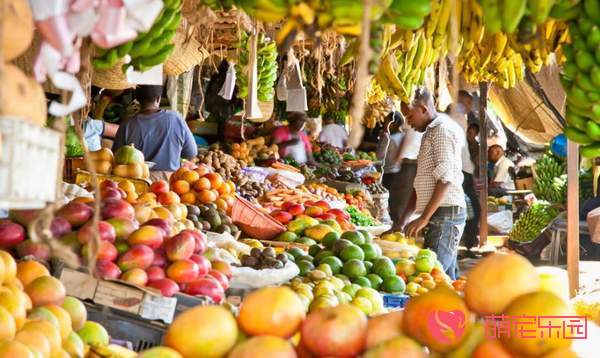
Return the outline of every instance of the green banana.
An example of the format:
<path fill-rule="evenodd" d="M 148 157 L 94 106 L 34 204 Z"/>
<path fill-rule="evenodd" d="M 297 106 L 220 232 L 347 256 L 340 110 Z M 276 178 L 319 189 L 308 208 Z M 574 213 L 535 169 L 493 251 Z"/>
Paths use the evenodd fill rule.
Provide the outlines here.
<path fill-rule="evenodd" d="M 118 57 L 121 58 L 129 54 L 133 46 L 133 41 L 130 41 L 126 43 L 121 45 L 117 48 Z"/>
<path fill-rule="evenodd" d="M 583 132 L 576 129 L 572 127 L 566 127 L 564 128 L 564 132 L 568 139 L 572 140 L 574 142 L 585 145 L 592 144 L 594 141 L 590 138 Z"/>
<path fill-rule="evenodd" d="M 585 146 L 580 149 L 580 152 L 583 157 L 589 158 L 593 158 L 600 157 L 600 143 L 593 143 L 595 144 L 587 145 Z"/>
<path fill-rule="evenodd" d="M 555 0 L 528 0 L 528 6 L 530 2 L 531 4 L 530 8 L 531 10 L 530 12 L 534 22 L 537 24 L 541 24 L 546 21 L 549 15 L 551 10 L 555 3 Z"/>
<path fill-rule="evenodd" d="M 503 30 L 508 33 L 512 33 L 516 30 L 521 19 L 524 15 L 526 10 L 527 0 L 505 0 L 502 2 L 501 13 L 501 17 Z"/>
<path fill-rule="evenodd" d="M 167 58 L 172 52 L 176 46 L 173 44 L 169 44 L 162 49 L 158 53 L 153 56 L 138 59 L 138 62 L 141 66 L 152 67 L 156 66 L 164 62 Z"/>
<path fill-rule="evenodd" d="M 481 4 L 483 15 L 485 29 L 492 34 L 502 31 L 502 22 L 500 14 L 501 11 L 500 6 L 500 0 L 482 0 Z"/>
<path fill-rule="evenodd" d="M 573 113 L 572 111 L 567 110 L 566 117 L 566 121 L 568 125 L 577 129 L 581 131 L 585 132 L 587 128 L 585 124 L 589 121 L 587 119 L 583 117 Z"/>
<path fill-rule="evenodd" d="M 596 0 L 583 0 L 583 5 L 585 12 L 590 19 L 597 24 L 600 24 L 600 3 Z"/>
<path fill-rule="evenodd" d="M 600 141 L 600 126 L 593 121 L 589 119 L 586 123 L 586 133 L 588 137 L 595 141 Z"/>

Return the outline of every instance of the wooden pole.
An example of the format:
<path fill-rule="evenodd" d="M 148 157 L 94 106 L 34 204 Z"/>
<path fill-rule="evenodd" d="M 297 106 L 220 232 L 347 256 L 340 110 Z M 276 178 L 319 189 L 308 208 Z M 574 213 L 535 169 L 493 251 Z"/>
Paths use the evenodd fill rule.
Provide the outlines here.
<path fill-rule="evenodd" d="M 567 186 L 567 267 L 569 282 L 569 289 L 570 297 L 574 297 L 579 289 L 579 177 L 579 161 L 578 144 L 569 140 L 567 148 L 567 177 L 568 181 Z"/>
<path fill-rule="evenodd" d="M 480 96 L 479 97 L 479 124 L 480 130 L 479 135 L 480 139 L 479 156 L 479 181 L 482 185 L 479 190 L 479 198 L 481 211 L 479 231 L 480 241 L 480 245 L 483 246 L 487 242 L 488 226 L 487 220 L 488 212 L 487 204 L 488 188 L 487 165 L 487 127 L 486 112 L 487 106 L 488 86 L 488 82 L 481 82 L 479 85 Z"/>

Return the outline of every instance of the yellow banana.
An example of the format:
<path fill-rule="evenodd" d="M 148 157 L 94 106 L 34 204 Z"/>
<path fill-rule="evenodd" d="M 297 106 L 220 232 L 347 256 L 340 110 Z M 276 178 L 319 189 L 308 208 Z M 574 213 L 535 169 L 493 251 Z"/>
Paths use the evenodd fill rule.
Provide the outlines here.
<path fill-rule="evenodd" d="M 425 27 L 426 31 L 426 35 L 427 37 L 431 37 L 435 31 L 440 18 L 441 12 L 441 5 L 440 1 L 432 1 L 431 7 L 432 9 L 426 24 Z"/>

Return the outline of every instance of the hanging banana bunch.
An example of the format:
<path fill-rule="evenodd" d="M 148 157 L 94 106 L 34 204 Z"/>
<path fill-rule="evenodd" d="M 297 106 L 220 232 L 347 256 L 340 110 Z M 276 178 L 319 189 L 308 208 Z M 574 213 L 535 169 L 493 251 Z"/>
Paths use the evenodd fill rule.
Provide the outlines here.
<path fill-rule="evenodd" d="M 272 101 L 274 96 L 274 88 L 277 77 L 277 49 L 274 41 L 264 36 L 264 33 L 260 33 L 258 39 L 257 61 L 258 85 L 258 100 L 262 102 Z M 239 52 L 238 61 L 235 66 L 237 75 L 236 82 L 238 89 L 238 98 L 246 98 L 248 94 L 248 69 L 250 49 L 249 35 L 243 31 L 240 36 L 240 40 L 236 46 Z"/>

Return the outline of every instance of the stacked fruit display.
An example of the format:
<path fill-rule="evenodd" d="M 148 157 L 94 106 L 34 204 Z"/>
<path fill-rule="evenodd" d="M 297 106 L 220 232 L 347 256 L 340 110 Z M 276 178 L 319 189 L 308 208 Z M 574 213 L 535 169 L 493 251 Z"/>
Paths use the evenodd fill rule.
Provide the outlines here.
<path fill-rule="evenodd" d="M 119 60 L 128 55 L 132 60 L 128 63 L 124 64 L 122 69 L 124 74 L 130 66 L 139 71 L 144 72 L 155 66 L 162 64 L 175 49 L 173 42 L 176 32 L 181 20 L 181 0 L 164 0 L 162 12 L 156 19 L 149 31 L 139 34 L 136 39 L 114 48 L 108 50 L 96 48 L 96 57 L 92 61 L 93 66 L 98 69 L 109 69 L 115 66 Z"/>
<path fill-rule="evenodd" d="M 315 160 L 321 163 L 337 166 L 341 165 L 343 160 L 341 154 L 337 148 L 325 143 L 320 143 L 320 144 L 313 146 L 314 153 L 313 153 Z"/>
<path fill-rule="evenodd" d="M 89 154 L 96 172 L 102 174 L 112 174 L 120 177 L 137 179 L 141 178 L 145 179 L 149 179 L 149 168 L 145 162 L 143 153 L 137 149 L 132 145 L 127 145 L 120 147 L 114 155 L 111 150 L 107 148 L 103 148 L 97 151 L 89 152 Z"/>
<path fill-rule="evenodd" d="M 212 203 L 197 206 L 195 205 L 187 205 L 187 219 L 191 220 L 198 230 L 209 231 L 220 233 L 226 232 L 235 236 L 239 231 L 238 227 L 232 223 L 231 219 L 224 210 L 218 208 L 216 204 Z"/>
<path fill-rule="evenodd" d="M 357 226 L 366 227 L 371 226 L 375 226 L 379 224 L 376 219 L 375 220 L 368 210 L 364 209 L 360 209 L 354 206 L 348 205 L 344 210 L 349 214 L 351 223 Z"/>
<path fill-rule="evenodd" d="M 216 150 L 212 150 L 204 151 L 198 154 L 197 158 L 194 159 L 194 162 L 199 164 L 199 167 L 202 167 L 201 163 L 210 168 L 212 167 L 216 173 L 218 173 L 224 180 L 236 183 L 246 177 L 242 172 L 242 167 L 246 167 L 247 163 L 241 160 L 237 160 L 232 156 L 223 152 L 224 151 L 218 149 Z"/>
<path fill-rule="evenodd" d="M 512 356 L 553 357 L 576 357 L 576 353 L 570 348 L 574 340 L 563 336 L 550 339 L 539 329 L 524 337 L 518 333 L 520 325 L 511 325 L 506 333 L 498 331 L 497 339 L 489 339 L 489 323 L 484 324 L 481 318 L 493 316 L 514 317 L 529 316 L 544 317 L 552 327 L 561 327 L 565 316 L 573 315 L 571 308 L 557 294 L 540 288 L 540 279 L 533 266 L 525 259 L 517 255 L 494 254 L 485 258 L 472 269 L 465 284 L 464 297 L 445 287 L 437 287 L 431 291 L 410 299 L 403 311 L 379 315 L 370 319 L 358 308 L 350 304 L 342 304 L 334 307 L 316 308 L 307 315 L 301 298 L 286 287 L 259 289 L 244 298 L 237 320 L 226 308 L 215 306 L 198 307 L 187 311 L 177 317 L 167 332 L 164 341 L 165 347 L 158 347 L 141 354 L 161 354 L 177 357 L 176 352 L 185 357 L 226 356 L 235 358 L 251 356 L 312 357 L 338 356 L 389 357 L 424 357 L 429 355 L 453 357 L 508 357 Z M 332 291 L 326 280 L 319 280 L 323 291 Z M 310 296 L 313 288 L 300 286 L 300 292 Z M 288 339 L 296 334 L 300 337 L 294 346 Z M 299 285 L 303 282 L 296 280 L 292 284 Z M 449 329 L 453 334 L 443 335 Z"/>
<path fill-rule="evenodd" d="M 232 206 L 235 199 L 234 196 L 236 189 L 235 184 L 231 181 L 225 181 L 221 175 L 217 173 L 209 172 L 206 166 L 200 166 L 195 169 L 181 168 L 176 171 L 170 178 L 170 186 L 171 190 L 180 196 L 182 203 L 191 205 L 196 204 L 208 204 L 213 203 L 219 208 L 226 211 Z"/>
<path fill-rule="evenodd" d="M 109 334 L 99 323 L 87 320 L 87 312 L 85 306 L 77 299 L 66 295 L 65 288 L 61 282 L 50 275 L 48 269 L 38 261 L 28 260 L 16 263 L 11 255 L 5 251 L 0 251 L 0 357 L 82 357 L 89 352 L 97 349 L 105 352 L 120 351 L 109 345 Z"/>
<path fill-rule="evenodd" d="M 287 202 L 283 204 L 281 210 L 276 210 L 270 213 L 279 222 L 287 226 L 288 232 L 281 235 L 289 235 L 285 238 L 282 236 L 277 240 L 290 242 L 291 237 L 295 238 L 304 235 L 312 239 L 319 240 L 328 232 L 332 230 L 341 232 L 343 230 L 351 230 L 355 227 L 349 223 L 350 217 L 347 213 L 340 209 L 331 208 L 327 202 L 321 201 L 303 204 L 298 204 L 291 202 Z"/>
<path fill-rule="evenodd" d="M 274 94 L 274 87 L 277 76 L 277 47 L 276 43 L 261 32 L 258 34 L 257 45 L 257 86 L 258 100 L 264 102 L 272 101 Z M 249 68 L 251 48 L 251 44 L 248 34 L 242 30 L 240 37 L 240 41 L 237 45 L 239 52 L 239 60 L 236 64 L 236 85 L 238 89 L 237 97 L 244 99 L 247 98 L 249 87 L 248 81 L 250 68 Z"/>
<path fill-rule="evenodd" d="M 253 165 L 256 159 L 262 160 L 275 159 L 275 160 L 279 158 L 278 146 L 274 144 L 270 146 L 266 145 L 265 137 L 259 137 L 240 143 L 233 143 L 231 147 L 231 155 L 238 160 L 242 160 L 251 165 Z"/>
<path fill-rule="evenodd" d="M 258 270 L 263 269 L 280 269 L 284 267 L 288 261 L 288 256 L 283 254 L 277 254 L 274 248 L 270 247 L 259 249 L 261 248 L 252 248 L 250 254 L 246 254 L 241 256 L 240 261 L 242 266 L 247 267 L 253 268 Z"/>
<path fill-rule="evenodd" d="M 547 226 L 555 219 L 559 212 L 558 208 L 545 201 L 539 200 L 531 205 L 518 219 L 509 233 L 510 240 L 522 243 L 530 242 L 536 239 Z"/>

